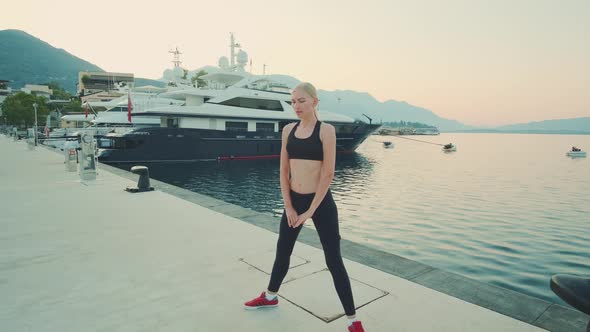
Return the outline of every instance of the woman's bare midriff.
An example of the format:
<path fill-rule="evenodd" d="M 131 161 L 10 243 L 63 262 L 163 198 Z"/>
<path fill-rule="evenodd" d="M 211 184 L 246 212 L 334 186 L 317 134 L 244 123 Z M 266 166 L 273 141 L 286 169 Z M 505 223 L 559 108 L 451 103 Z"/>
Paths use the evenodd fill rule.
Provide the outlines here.
<path fill-rule="evenodd" d="M 316 192 L 320 177 L 322 161 L 313 160 L 291 159 L 289 161 L 291 178 L 290 181 L 290 189 L 298 193 L 305 194 Z"/>

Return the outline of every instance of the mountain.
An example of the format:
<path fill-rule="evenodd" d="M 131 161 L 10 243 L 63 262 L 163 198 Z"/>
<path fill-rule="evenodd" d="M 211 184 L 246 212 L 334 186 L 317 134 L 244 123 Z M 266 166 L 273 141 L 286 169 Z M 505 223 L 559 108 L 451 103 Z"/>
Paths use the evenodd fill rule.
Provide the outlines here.
<path fill-rule="evenodd" d="M 322 90 L 318 90 L 318 96 L 320 100 L 319 113 L 320 120 L 322 109 L 336 113 L 346 115 L 352 118 L 367 121 L 365 114 L 372 118 L 373 123 L 404 121 L 418 122 L 427 124 L 438 127 L 440 131 L 450 131 L 474 129 L 474 127 L 467 126 L 457 121 L 442 118 L 433 113 L 432 111 L 403 102 L 392 100 L 384 102 L 380 102 L 366 92 L 359 92 L 348 90 L 338 90 L 332 91 Z M 301 82 L 297 78 L 287 75 L 274 74 L 266 76 L 269 80 L 279 82 L 290 88 L 294 87 Z M 191 77 L 202 70 L 209 74 L 213 73 L 222 72 L 221 68 L 210 66 L 204 66 L 193 70 L 189 70 L 186 77 Z M 175 74 L 172 68 L 164 71 L 162 81 L 172 80 Z"/>
<path fill-rule="evenodd" d="M 573 134 L 590 134 L 590 117 L 582 117 L 580 118 L 563 119 L 549 120 L 518 124 L 508 125 L 497 127 L 494 129 L 504 132 L 537 133 L 545 133 L 566 134 L 570 133 Z"/>
<path fill-rule="evenodd" d="M 1 30 L 0 35 L 0 79 L 9 80 L 10 88 L 19 89 L 26 84 L 41 84 L 56 81 L 63 88 L 72 94 L 77 93 L 78 71 L 105 71 L 99 67 L 75 56 L 62 49 L 58 49 L 43 41 L 20 30 Z M 136 78 L 135 86 L 150 85 L 164 87 L 164 83 L 154 80 Z"/>
<path fill-rule="evenodd" d="M 385 102 L 380 102 L 366 92 L 358 92 L 347 90 L 325 91 L 321 90 L 318 92 L 320 101 L 320 119 L 322 108 L 355 118 L 367 120 L 362 114 L 365 114 L 371 118 L 374 123 L 386 122 L 407 121 L 424 123 L 438 127 L 440 131 L 444 131 L 465 130 L 474 128 L 465 125 L 457 121 L 439 117 L 431 111 L 424 108 L 412 105 L 402 101 L 389 100 Z"/>
<path fill-rule="evenodd" d="M 142 78 L 135 77 L 134 80 L 134 86 L 137 87 L 143 86 L 150 85 L 162 88 L 166 87 L 166 83 L 161 81 L 157 80 Z"/>
<path fill-rule="evenodd" d="M 0 35 L 0 79 L 10 80 L 10 86 L 14 89 L 18 89 L 27 84 L 40 84 L 55 81 L 70 93 L 75 93 L 79 71 L 104 71 L 97 66 L 72 55 L 64 50 L 56 48 L 43 41 L 20 30 L 1 30 Z"/>
<path fill-rule="evenodd" d="M 319 90 L 320 106 L 320 120 L 322 109 L 349 116 L 353 118 L 366 120 L 363 114 L 369 115 L 374 123 L 401 121 L 419 122 L 439 127 L 439 131 L 502 132 L 547 133 L 590 133 L 590 118 L 552 120 L 505 126 L 489 129 L 483 129 L 464 125 L 458 121 L 441 118 L 431 111 L 421 107 L 415 106 L 403 101 L 389 100 L 385 102 L 379 102 L 368 93 L 345 90 L 337 90 L 333 91 Z M 0 79 L 10 80 L 9 85 L 14 89 L 18 89 L 27 84 L 38 84 L 56 81 L 70 93 L 75 93 L 79 71 L 103 71 L 100 67 L 79 58 L 62 49 L 55 48 L 47 43 L 20 30 L 1 30 L 0 35 Z M 270 79 L 282 82 L 292 88 L 301 81 L 288 75 L 269 75 Z M 153 80 L 141 78 L 135 78 L 135 86 L 152 85 L 164 88 L 165 84 L 162 80 Z M 202 69 L 210 73 L 219 71 L 219 67 L 205 66 L 189 73 L 189 77 Z M 171 69 L 165 72 L 171 74 Z"/>
<path fill-rule="evenodd" d="M 39 84 L 56 81 L 70 93 L 75 93 L 79 71 L 105 71 L 99 67 L 75 56 L 62 49 L 58 49 L 41 40 L 22 31 L 16 30 L 2 30 L 0 34 L 0 79 L 10 80 L 10 86 L 14 89 L 18 89 L 27 84 Z M 367 93 L 346 90 L 328 91 L 319 90 L 319 96 L 321 100 L 320 113 L 322 108 L 358 119 L 365 119 L 363 113 L 372 118 L 374 122 L 399 121 L 399 120 L 420 122 L 437 126 L 442 131 L 449 130 L 468 129 L 470 128 L 456 121 L 441 118 L 429 110 L 402 102 L 391 100 L 384 103 L 379 102 Z M 281 81 L 291 87 L 300 82 L 295 78 L 285 75 L 270 75 L 271 79 Z M 166 84 L 161 81 L 136 78 L 135 86 L 150 85 L 162 87 Z M 218 67 L 206 66 L 188 73 L 190 76 L 202 69 L 210 73 L 218 71 Z"/>

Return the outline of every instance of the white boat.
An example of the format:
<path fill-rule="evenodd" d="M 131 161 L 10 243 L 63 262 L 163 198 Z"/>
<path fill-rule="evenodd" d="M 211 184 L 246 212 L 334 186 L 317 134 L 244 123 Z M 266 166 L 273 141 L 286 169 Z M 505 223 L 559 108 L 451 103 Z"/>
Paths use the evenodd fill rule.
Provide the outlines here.
<path fill-rule="evenodd" d="M 586 157 L 586 152 L 581 150 L 582 149 L 575 147 L 577 146 L 572 146 L 571 150 L 566 153 L 567 156 L 575 158 L 576 157 Z"/>
<path fill-rule="evenodd" d="M 180 105 L 176 104 L 150 108 L 136 113 L 133 117 L 159 117 L 161 126 L 136 129 L 121 135 L 109 135 L 110 141 L 108 145 L 99 144 L 99 161 L 106 163 L 166 162 L 214 160 L 232 160 L 278 158 L 280 154 L 282 131 L 285 125 L 299 120 L 292 108 L 290 90 L 298 83 L 280 75 L 254 75 L 246 72 L 245 67 L 248 62 L 247 54 L 241 50 L 236 56 L 232 46 L 230 61 L 223 56 L 219 62 L 219 67 L 200 77 L 204 84 L 198 88 L 179 89 L 160 94 L 160 97 L 178 101 Z M 320 120 L 333 125 L 336 130 L 336 148 L 338 153 L 351 153 L 373 132 L 379 128 L 378 124 L 368 124 L 341 114 L 333 113 L 322 109 L 319 113 Z M 231 45 L 235 44 L 232 35 Z"/>
<path fill-rule="evenodd" d="M 416 128 L 414 134 L 417 135 L 440 135 L 438 128 L 434 127 L 428 127 L 426 128 Z"/>
<path fill-rule="evenodd" d="M 455 152 L 457 149 L 455 144 L 450 143 L 445 145 L 444 145 L 442 149 L 445 152 Z"/>
<path fill-rule="evenodd" d="M 133 130 L 122 135 L 110 135 L 112 142 L 107 146 L 100 144 L 99 161 L 107 163 L 156 162 L 279 158 L 282 130 L 285 125 L 299 120 L 290 104 L 291 95 L 287 93 L 251 88 L 260 77 L 249 77 L 223 90 L 204 89 L 166 93 L 167 97 L 182 98 L 187 102 L 184 106 L 168 106 L 152 108 L 136 114 L 137 117 L 145 116 L 161 118 L 161 126 Z M 336 128 L 337 152 L 348 153 L 353 151 L 374 131 L 381 125 L 363 123 L 358 120 L 322 109 L 320 113 L 320 120 L 331 124 Z"/>
<path fill-rule="evenodd" d="M 60 121 L 60 128 L 83 128 L 88 126 L 92 123 L 90 122 L 95 119 L 95 114 L 89 113 L 87 117 L 84 113 L 73 113 L 61 116 Z"/>
<path fill-rule="evenodd" d="M 587 155 L 588 154 L 584 151 L 568 151 L 566 154 L 567 156 L 572 157 L 586 157 Z"/>
<path fill-rule="evenodd" d="M 389 149 L 390 149 L 394 148 L 394 144 L 392 142 L 388 141 L 384 141 L 383 143 L 383 147 Z"/>
<path fill-rule="evenodd" d="M 110 108 L 105 111 L 96 113 L 96 117 L 89 122 L 94 126 L 99 127 L 140 127 L 160 126 L 160 117 L 133 117 L 133 113 L 137 112 L 141 112 L 147 109 L 164 106 L 180 106 L 185 102 L 162 96 L 167 92 L 176 90 L 179 88 L 165 89 L 154 88 L 148 91 L 147 87 L 131 88 L 130 96 L 133 109 L 131 123 L 128 119 L 128 95 L 124 95 L 112 101 L 109 101 Z M 95 103 L 89 102 L 90 107 L 96 107 Z M 196 89 L 191 87 L 183 87 L 183 89 Z"/>
<path fill-rule="evenodd" d="M 136 112 L 141 112 L 147 109 L 165 106 L 183 106 L 186 101 L 162 97 L 164 93 L 177 90 L 196 89 L 179 78 L 174 76 L 172 81 L 168 83 L 167 87 L 162 88 L 153 86 L 146 86 L 132 87 L 126 84 L 114 83 L 113 89 L 108 92 L 116 97 L 106 100 L 88 100 L 82 106 L 88 109 L 83 113 L 73 113 L 65 115 L 60 118 L 60 128 L 53 129 L 43 144 L 62 150 L 66 141 L 77 140 L 76 136 L 82 133 L 88 133 L 93 135 L 104 136 L 108 134 L 122 134 L 133 129 L 151 127 L 159 127 L 161 123 L 160 117 L 153 117 L 145 116 L 136 118 L 132 115 Z M 128 117 L 128 109 L 129 99 L 131 99 L 132 109 L 131 122 Z"/>
<path fill-rule="evenodd" d="M 132 115 L 132 122 L 128 120 L 128 97 L 127 92 L 123 95 L 113 100 L 106 102 L 88 102 L 88 106 L 91 108 L 88 115 L 82 113 L 68 114 L 61 117 L 61 128 L 55 129 L 50 133 L 49 139 L 44 140 L 43 144 L 59 149 L 63 149 L 64 144 L 69 140 L 73 140 L 72 136 L 76 136 L 82 133 L 90 133 L 94 135 L 104 136 L 110 133 L 121 134 L 137 128 L 155 127 L 159 127 L 161 123 L 160 117 L 133 117 L 134 112 L 140 112 L 146 109 L 165 106 L 181 106 L 186 102 L 159 96 L 161 93 L 179 88 L 169 89 L 146 86 L 144 87 L 132 88 L 130 94 L 133 108 Z M 111 107 L 105 111 L 95 113 L 91 111 L 95 108 Z"/>

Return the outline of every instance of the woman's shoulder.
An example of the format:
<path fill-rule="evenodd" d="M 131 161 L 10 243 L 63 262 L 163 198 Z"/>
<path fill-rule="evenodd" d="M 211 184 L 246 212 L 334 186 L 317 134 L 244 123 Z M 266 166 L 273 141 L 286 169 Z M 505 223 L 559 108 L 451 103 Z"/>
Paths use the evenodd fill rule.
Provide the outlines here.
<path fill-rule="evenodd" d="M 293 122 L 286 124 L 283 130 L 287 131 L 288 132 L 289 132 L 299 123 L 297 122 Z"/>
<path fill-rule="evenodd" d="M 330 137 L 330 136 L 334 137 L 335 135 L 335 127 L 329 123 L 321 122 L 319 133 L 320 140 L 323 141 L 325 137 Z"/>
<path fill-rule="evenodd" d="M 335 128 L 334 126 L 330 124 L 325 122 L 321 122 L 320 129 L 320 133 L 335 133 Z"/>
<path fill-rule="evenodd" d="M 289 135 L 294 127 L 297 123 L 298 122 L 292 122 L 290 123 L 289 123 L 283 127 L 283 136 L 285 136 Z"/>

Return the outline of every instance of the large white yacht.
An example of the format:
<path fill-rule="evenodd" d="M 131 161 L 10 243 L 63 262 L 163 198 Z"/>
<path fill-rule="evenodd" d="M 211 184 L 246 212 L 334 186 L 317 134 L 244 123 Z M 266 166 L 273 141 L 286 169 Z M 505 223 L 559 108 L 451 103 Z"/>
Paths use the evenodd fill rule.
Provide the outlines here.
<path fill-rule="evenodd" d="M 234 53 L 234 43 L 232 34 L 231 64 L 224 56 L 219 61 L 219 70 L 200 77 L 206 83 L 200 88 L 180 89 L 159 94 L 161 98 L 176 100 L 178 104 L 150 108 L 133 113 L 134 118 L 147 117 L 159 117 L 160 126 L 136 129 L 123 134 L 109 135 L 109 142 L 101 147 L 98 157 L 101 162 L 110 163 L 197 161 L 204 160 L 278 158 L 280 154 L 282 128 L 289 123 L 299 121 L 291 106 L 290 90 L 297 82 L 280 75 L 254 75 L 247 73 L 244 69 L 248 61 L 245 52 Z M 335 125 L 337 140 L 337 152 L 344 153 L 353 151 L 374 131 L 381 125 L 370 124 L 342 115 L 319 109 L 319 120 Z"/>

